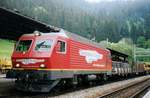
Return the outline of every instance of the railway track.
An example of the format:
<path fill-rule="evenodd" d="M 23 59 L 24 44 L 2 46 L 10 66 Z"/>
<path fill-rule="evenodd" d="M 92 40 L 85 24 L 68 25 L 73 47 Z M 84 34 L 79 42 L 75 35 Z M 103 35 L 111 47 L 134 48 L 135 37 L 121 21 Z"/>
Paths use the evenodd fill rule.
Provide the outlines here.
<path fill-rule="evenodd" d="M 131 96 L 130 98 L 141 98 L 147 93 L 150 88 L 150 85 L 146 86 L 140 90 L 136 93 Z"/>
<path fill-rule="evenodd" d="M 133 82 L 136 83 L 133 81 L 138 81 L 136 82 L 142 81 L 139 84 L 143 82 L 149 80 L 145 77 L 146 78 L 142 77 L 138 77 L 140 78 L 134 78 L 132 79 L 115 82 L 114 80 L 114 83 L 110 82 L 106 83 L 106 81 L 103 85 L 103 83 L 98 85 L 95 85 L 95 87 L 91 86 L 90 88 L 90 86 L 84 87 L 80 87 L 76 89 L 70 88 L 62 88 L 60 91 L 56 92 L 58 91 L 54 92 L 56 91 L 49 93 L 30 93 L 20 92 L 16 90 L 12 87 L 12 88 L 9 89 L 11 90 L 7 90 L 8 87 L 5 87 L 6 91 L 7 92 L 0 92 L 0 98 L 80 98 L 78 97 L 83 98 L 96 98 L 97 96 L 92 97 L 88 94 L 93 94 L 92 96 L 95 95 L 97 93 L 102 93 L 104 90 L 105 88 L 105 92 L 109 92 L 107 90 L 108 88 L 110 92 L 110 87 L 114 88 L 113 87 L 113 86 L 116 87 L 116 83 L 117 84 L 119 83 L 119 85 L 123 86 L 128 83 L 128 84 Z M 121 97 L 124 98 L 129 98 L 127 97 Z M 125 81 L 127 82 L 125 83 L 124 81 Z M 145 80 L 143 81 L 141 80 Z M 122 82 L 120 83 L 118 82 Z M 116 96 L 115 98 L 117 98 Z"/>
<path fill-rule="evenodd" d="M 97 98 L 139 98 L 139 97 L 142 93 L 143 92 L 150 87 L 150 86 L 149 82 L 150 84 L 150 79 L 148 79 L 138 82 L 125 86 L 124 86 L 121 88 L 114 90 L 113 91 L 100 96 Z"/>

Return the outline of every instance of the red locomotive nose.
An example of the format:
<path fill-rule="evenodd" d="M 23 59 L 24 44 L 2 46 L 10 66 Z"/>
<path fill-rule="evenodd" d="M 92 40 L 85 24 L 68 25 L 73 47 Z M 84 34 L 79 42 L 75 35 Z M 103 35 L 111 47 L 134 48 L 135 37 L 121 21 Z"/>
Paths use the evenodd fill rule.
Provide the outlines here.
<path fill-rule="evenodd" d="M 13 53 L 12 58 L 13 66 L 16 68 L 29 68 L 27 69 L 32 68 L 30 69 L 35 68 L 45 68 L 48 67 L 46 66 L 51 64 L 48 64 L 47 64 L 51 56 L 51 53 L 53 48 L 53 44 L 54 42 L 52 38 L 50 37 L 40 36 L 36 36 L 28 34 L 29 35 L 26 35 L 22 36 L 16 45 L 16 48 Z"/>
<path fill-rule="evenodd" d="M 45 59 L 15 59 L 17 60 L 13 59 L 13 64 L 15 68 L 46 68 L 47 66 L 46 67 L 47 63 L 47 60 Z"/>

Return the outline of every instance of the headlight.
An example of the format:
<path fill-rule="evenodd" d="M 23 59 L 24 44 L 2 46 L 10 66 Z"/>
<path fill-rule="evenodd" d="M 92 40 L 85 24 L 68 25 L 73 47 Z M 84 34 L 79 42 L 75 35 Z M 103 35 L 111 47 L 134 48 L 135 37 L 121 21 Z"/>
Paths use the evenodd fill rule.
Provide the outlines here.
<path fill-rule="evenodd" d="M 16 64 L 16 67 L 20 67 L 20 64 Z"/>
<path fill-rule="evenodd" d="M 37 36 L 41 36 L 41 33 L 38 31 L 34 31 L 34 35 Z"/>
<path fill-rule="evenodd" d="M 46 66 L 43 64 L 40 65 L 41 68 L 45 68 Z"/>

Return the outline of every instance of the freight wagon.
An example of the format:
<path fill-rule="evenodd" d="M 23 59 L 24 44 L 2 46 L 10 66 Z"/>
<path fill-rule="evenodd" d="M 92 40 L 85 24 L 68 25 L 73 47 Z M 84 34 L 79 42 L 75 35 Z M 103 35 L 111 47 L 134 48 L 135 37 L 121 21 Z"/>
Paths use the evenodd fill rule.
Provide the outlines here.
<path fill-rule="evenodd" d="M 12 67 L 12 64 L 11 59 L 4 58 L 0 58 L 0 70 L 2 73 L 6 73 L 9 69 L 10 71 Z"/>
<path fill-rule="evenodd" d="M 144 69 L 148 75 L 150 72 L 150 62 L 143 62 Z"/>

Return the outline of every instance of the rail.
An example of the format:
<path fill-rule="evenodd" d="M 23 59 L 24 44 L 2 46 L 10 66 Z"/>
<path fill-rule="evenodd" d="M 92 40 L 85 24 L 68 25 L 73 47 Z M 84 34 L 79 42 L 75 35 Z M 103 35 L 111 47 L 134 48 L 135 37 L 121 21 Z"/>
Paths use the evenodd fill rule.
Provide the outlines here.
<path fill-rule="evenodd" d="M 117 89 L 113 91 L 100 96 L 97 98 L 138 98 L 136 96 L 141 92 L 147 88 L 146 84 L 147 85 L 150 86 L 149 84 L 150 80 L 150 79 L 147 79 L 142 81 L 126 86 L 119 89 Z M 137 94 L 134 93 L 138 92 L 137 93 Z M 140 88 L 140 92 L 139 90 Z M 127 93 L 128 91 L 128 95 Z"/>
<path fill-rule="evenodd" d="M 144 87 L 140 90 L 131 96 L 130 98 L 139 98 L 139 96 L 142 96 L 140 95 L 145 94 L 147 89 L 150 88 L 150 85 L 148 85 Z"/>

